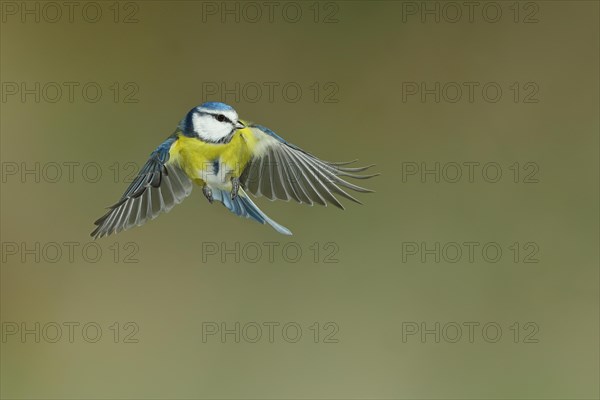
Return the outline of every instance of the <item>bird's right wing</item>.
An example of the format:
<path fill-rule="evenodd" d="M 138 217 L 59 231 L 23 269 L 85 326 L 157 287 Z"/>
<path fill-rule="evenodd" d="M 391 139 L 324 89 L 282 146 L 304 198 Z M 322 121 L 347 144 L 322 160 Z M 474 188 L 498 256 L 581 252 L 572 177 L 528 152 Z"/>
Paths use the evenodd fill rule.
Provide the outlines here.
<path fill-rule="evenodd" d="M 108 212 L 94 223 L 97 226 L 91 234 L 95 239 L 125 230 L 135 226 L 139 226 L 152 219 L 162 212 L 168 212 L 174 205 L 178 204 L 192 192 L 192 182 L 181 168 L 177 165 L 169 162 L 169 152 L 172 146 L 177 140 L 175 133 L 162 143 L 156 150 L 152 152 L 149 159 L 142 168 L 137 176 L 117 203 L 110 207 Z"/>

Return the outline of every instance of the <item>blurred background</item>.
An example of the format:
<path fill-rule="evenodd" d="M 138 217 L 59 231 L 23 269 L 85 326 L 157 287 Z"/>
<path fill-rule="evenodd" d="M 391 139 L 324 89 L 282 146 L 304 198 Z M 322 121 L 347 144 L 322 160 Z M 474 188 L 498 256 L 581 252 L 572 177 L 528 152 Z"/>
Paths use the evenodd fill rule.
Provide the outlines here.
<path fill-rule="evenodd" d="M 599 3 L 586 1 L 483 2 L 473 8 L 458 2 L 282 2 L 268 3 L 168 1 L 47 3 L 1 2 L 1 243 L 1 397 L 13 399 L 66 398 L 229 398 L 599 398 L 598 116 Z M 190 108 L 207 100 L 226 101 L 244 118 L 268 126 L 287 140 L 327 160 L 359 159 L 362 164 L 376 163 L 381 176 L 362 182 L 376 193 L 357 196 L 365 205 L 347 204 L 346 210 L 256 199 L 264 212 L 293 231 L 294 237 L 281 236 L 268 227 L 235 217 L 222 207 L 208 204 L 199 189 L 167 215 L 138 228 L 94 242 L 89 236 L 95 220 L 120 197 L 135 172 Z"/>

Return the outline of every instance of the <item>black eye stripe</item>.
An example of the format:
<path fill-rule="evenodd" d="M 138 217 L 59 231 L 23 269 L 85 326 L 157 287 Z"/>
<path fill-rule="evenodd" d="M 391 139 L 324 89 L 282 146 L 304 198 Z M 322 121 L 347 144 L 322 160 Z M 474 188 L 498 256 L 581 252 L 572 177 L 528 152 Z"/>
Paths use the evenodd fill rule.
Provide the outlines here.
<path fill-rule="evenodd" d="M 220 122 L 226 122 L 231 123 L 233 122 L 222 114 L 212 114 L 214 118 L 218 120 Z"/>
<path fill-rule="evenodd" d="M 203 111 L 199 111 L 201 112 L 197 112 L 198 115 L 207 116 L 207 115 L 212 117 L 215 119 L 220 122 L 225 122 L 229 123 L 233 125 L 233 121 L 226 117 L 225 115 L 221 114 L 211 113 Z"/>

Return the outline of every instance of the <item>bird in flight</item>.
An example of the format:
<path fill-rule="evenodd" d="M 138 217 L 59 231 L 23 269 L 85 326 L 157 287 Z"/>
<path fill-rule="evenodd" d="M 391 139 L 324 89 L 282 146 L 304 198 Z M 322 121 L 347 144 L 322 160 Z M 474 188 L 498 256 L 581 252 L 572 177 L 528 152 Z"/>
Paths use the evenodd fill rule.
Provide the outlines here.
<path fill-rule="evenodd" d="M 95 222 L 96 227 L 90 235 L 96 239 L 141 225 L 157 216 L 162 212 L 167 212 L 191 193 L 194 182 L 198 185 L 210 203 L 219 202 L 236 215 L 252 219 L 262 224 L 266 223 L 282 234 L 291 235 L 291 231 L 273 220 L 257 207 L 248 194 L 287 201 L 292 199 L 299 203 L 327 205 L 328 202 L 344 210 L 336 195 L 343 197 L 360 204 L 346 189 L 362 192 L 373 192 L 350 182 L 346 178 L 367 179 L 379 174 L 364 175 L 360 173 L 373 166 L 349 167 L 354 161 L 337 163 L 324 161 L 285 140 L 266 127 L 240 120 L 236 111 L 229 105 L 218 102 L 207 102 L 190 110 L 170 136 L 151 153 L 150 157 L 118 202 L 111 206 L 105 214 Z"/>

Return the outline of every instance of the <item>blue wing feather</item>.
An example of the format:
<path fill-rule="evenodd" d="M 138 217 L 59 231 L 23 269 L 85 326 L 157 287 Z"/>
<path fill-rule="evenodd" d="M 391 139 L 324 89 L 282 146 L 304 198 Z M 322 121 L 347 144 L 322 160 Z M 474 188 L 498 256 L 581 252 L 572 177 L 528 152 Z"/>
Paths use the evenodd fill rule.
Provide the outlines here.
<path fill-rule="evenodd" d="M 192 183 L 188 176 L 176 165 L 168 163 L 171 148 L 178 138 L 177 132 L 170 136 L 153 151 L 135 179 L 129 186 L 119 201 L 108 209 L 105 215 L 95 221 L 96 229 L 91 233 L 92 237 L 97 238 L 105 236 L 140 225 L 156 217 L 163 212 L 167 212 L 175 205 L 179 203 L 191 193 Z"/>
<path fill-rule="evenodd" d="M 121 200 L 134 196 L 140 192 L 140 189 L 143 189 L 148 182 L 148 178 L 153 179 L 149 182 L 155 187 L 159 187 L 160 183 L 161 173 L 164 168 L 164 164 L 168 161 L 170 149 L 178 138 L 175 132 L 170 136 L 154 150 L 136 178 L 129 186 L 121 198 Z"/>
<path fill-rule="evenodd" d="M 177 133 L 175 133 L 170 136 L 160 145 L 157 148 L 152 154 L 156 154 L 161 162 L 164 163 L 169 160 L 169 152 L 173 144 L 178 138 L 176 134 Z"/>

